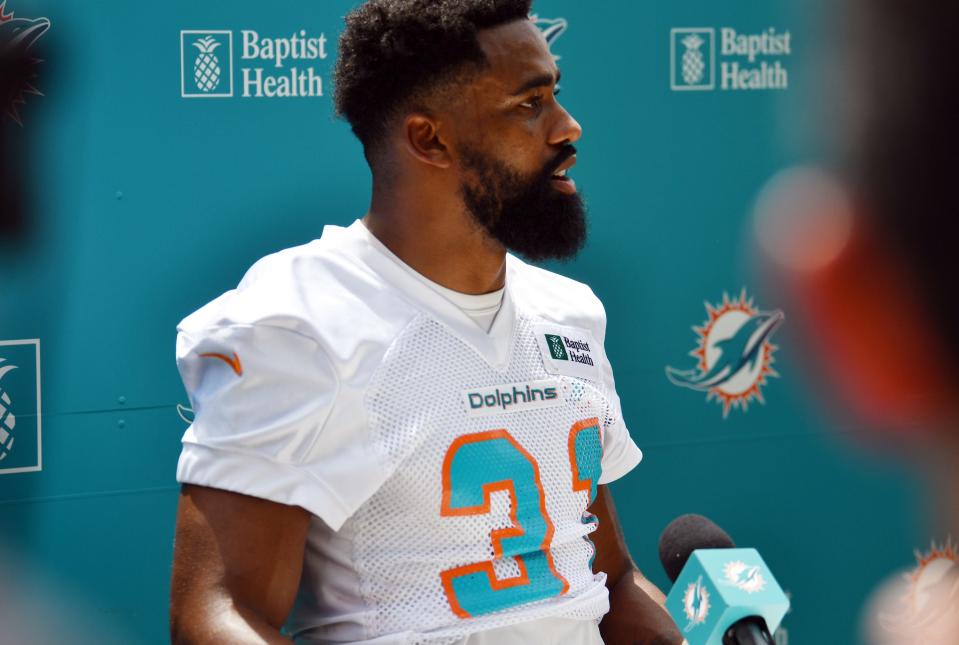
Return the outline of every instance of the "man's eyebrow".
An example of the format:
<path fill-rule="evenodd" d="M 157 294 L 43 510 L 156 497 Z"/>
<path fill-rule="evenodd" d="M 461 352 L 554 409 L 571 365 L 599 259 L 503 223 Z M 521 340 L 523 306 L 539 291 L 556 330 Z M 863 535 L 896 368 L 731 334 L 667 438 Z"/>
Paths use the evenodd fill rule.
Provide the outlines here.
<path fill-rule="evenodd" d="M 551 74 L 541 74 L 529 79 L 521 85 L 521 86 L 511 93 L 511 96 L 518 96 L 536 87 L 549 86 L 560 83 L 561 72 L 557 70 L 555 77 Z"/>

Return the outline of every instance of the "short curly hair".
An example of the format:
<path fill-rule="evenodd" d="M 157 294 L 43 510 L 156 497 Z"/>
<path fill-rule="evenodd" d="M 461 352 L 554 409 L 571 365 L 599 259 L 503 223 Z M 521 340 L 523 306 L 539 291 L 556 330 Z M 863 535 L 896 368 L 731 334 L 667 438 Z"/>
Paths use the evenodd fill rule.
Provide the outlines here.
<path fill-rule="evenodd" d="M 526 18 L 530 11 L 531 0 L 369 0 L 345 16 L 346 27 L 339 39 L 339 52 L 334 74 L 336 112 L 350 123 L 353 131 L 363 144 L 368 159 L 382 139 L 389 121 L 412 100 L 421 98 L 449 83 L 467 77 L 470 72 L 482 68 L 486 61 L 476 37 L 479 30 Z"/>

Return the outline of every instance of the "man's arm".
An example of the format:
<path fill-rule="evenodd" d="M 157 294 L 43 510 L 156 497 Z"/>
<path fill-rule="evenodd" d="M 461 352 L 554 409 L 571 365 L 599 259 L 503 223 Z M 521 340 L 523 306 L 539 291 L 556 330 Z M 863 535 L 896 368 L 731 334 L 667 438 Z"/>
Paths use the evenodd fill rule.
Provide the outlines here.
<path fill-rule="evenodd" d="M 279 631 L 292 606 L 300 578 L 305 546 L 311 515 L 300 507 L 288 506 L 253 497 L 207 487 L 184 485 L 181 492 L 177 519 L 171 592 L 171 639 L 174 644 L 226 643 L 237 644 L 290 643 Z"/>
<path fill-rule="evenodd" d="M 607 645 L 673 645 L 683 642 L 683 638 L 664 608 L 665 596 L 657 587 L 643 576 L 629 555 L 615 509 L 611 493 L 606 486 L 598 486 L 597 498 L 589 510 L 599 518 L 599 527 L 591 537 L 597 549 L 593 569 L 607 573 L 610 596 L 610 610 L 600 624 L 601 635 Z"/>

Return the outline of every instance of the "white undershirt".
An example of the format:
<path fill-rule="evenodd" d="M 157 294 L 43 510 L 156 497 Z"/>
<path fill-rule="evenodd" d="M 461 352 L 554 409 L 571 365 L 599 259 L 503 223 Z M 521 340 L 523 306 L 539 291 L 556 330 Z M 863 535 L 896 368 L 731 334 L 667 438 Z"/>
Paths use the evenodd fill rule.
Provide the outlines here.
<path fill-rule="evenodd" d="M 432 281 L 416 271 L 393 253 L 380 241 L 363 226 L 372 245 L 404 270 L 412 275 L 451 302 L 478 325 L 485 333 L 489 331 L 501 307 L 505 287 L 493 292 L 477 295 L 461 293 L 447 288 Z"/>

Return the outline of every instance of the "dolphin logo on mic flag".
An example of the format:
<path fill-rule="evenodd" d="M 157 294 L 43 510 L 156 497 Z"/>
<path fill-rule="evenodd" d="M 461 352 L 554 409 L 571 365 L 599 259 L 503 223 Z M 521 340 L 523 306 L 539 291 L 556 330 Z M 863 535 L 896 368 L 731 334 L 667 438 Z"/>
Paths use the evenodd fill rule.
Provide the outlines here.
<path fill-rule="evenodd" d="M 739 560 L 729 562 L 725 565 L 723 570 L 726 582 L 748 593 L 755 593 L 760 591 L 764 588 L 766 583 L 759 566 L 749 565 Z"/>
<path fill-rule="evenodd" d="M 750 617 L 761 618 L 770 633 L 774 633 L 789 607 L 789 600 L 756 550 L 749 548 L 698 548 L 690 554 L 666 599 L 665 607 L 678 627 L 683 630 L 690 645 L 720 645 L 727 629 Z M 708 607 L 704 607 L 701 588 L 707 592 Z"/>
<path fill-rule="evenodd" d="M 704 584 L 700 575 L 695 582 L 688 585 L 683 599 L 683 607 L 689 622 L 683 631 L 688 632 L 696 626 L 705 622 L 710 610 L 710 596 Z"/>

